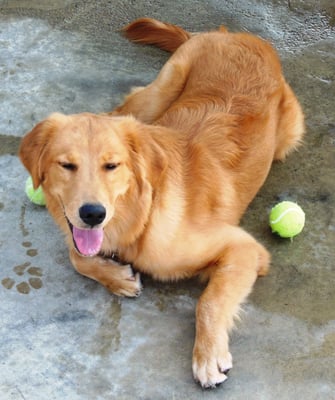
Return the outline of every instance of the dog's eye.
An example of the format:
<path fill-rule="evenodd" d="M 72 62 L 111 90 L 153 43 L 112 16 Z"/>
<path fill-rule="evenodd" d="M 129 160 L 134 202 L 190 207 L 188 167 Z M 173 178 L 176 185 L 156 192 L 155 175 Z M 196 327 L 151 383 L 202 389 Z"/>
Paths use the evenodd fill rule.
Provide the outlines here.
<path fill-rule="evenodd" d="M 73 163 L 67 162 L 61 162 L 60 164 L 62 168 L 63 168 L 70 171 L 76 171 L 77 169 L 77 165 Z"/>
<path fill-rule="evenodd" d="M 104 165 L 104 169 L 110 171 L 110 170 L 114 170 L 121 164 L 117 163 L 107 163 Z"/>

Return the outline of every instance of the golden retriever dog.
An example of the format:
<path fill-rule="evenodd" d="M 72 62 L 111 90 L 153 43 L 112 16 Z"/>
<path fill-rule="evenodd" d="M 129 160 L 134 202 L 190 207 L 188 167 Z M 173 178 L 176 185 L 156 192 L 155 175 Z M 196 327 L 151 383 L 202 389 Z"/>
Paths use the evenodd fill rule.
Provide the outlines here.
<path fill-rule="evenodd" d="M 35 188 L 42 184 L 50 213 L 66 235 L 71 261 L 78 272 L 99 282 L 116 295 L 137 296 L 141 290 L 139 271 L 165 281 L 200 276 L 207 284 L 196 306 L 196 330 L 192 365 L 194 377 L 203 387 L 213 387 L 225 380 L 232 365 L 228 336 L 241 305 L 250 292 L 257 277 L 267 274 L 270 257 L 264 247 L 238 225 L 242 215 L 266 179 L 273 160 L 281 160 L 300 143 L 304 130 L 304 117 L 297 99 L 283 76 L 278 56 L 269 43 L 248 33 L 230 33 L 223 27 L 214 32 L 191 34 L 176 26 L 144 17 L 124 28 L 125 35 L 132 41 L 154 45 L 173 53 L 154 81 L 149 86 L 134 89 L 125 99 L 124 103 L 109 114 L 96 115 L 87 113 L 69 116 L 54 114 L 40 123 L 23 138 L 20 149 L 21 160 L 32 176 Z"/>

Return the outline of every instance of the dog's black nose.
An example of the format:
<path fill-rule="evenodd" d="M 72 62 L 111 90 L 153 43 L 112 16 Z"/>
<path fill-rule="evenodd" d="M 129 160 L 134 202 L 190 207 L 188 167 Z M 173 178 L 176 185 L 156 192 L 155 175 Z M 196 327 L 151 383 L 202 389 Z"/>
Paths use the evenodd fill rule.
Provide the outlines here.
<path fill-rule="evenodd" d="M 95 204 L 87 203 L 80 207 L 79 211 L 79 215 L 83 222 L 88 225 L 92 227 L 101 224 L 104 220 L 106 216 L 106 209 L 100 204 Z"/>

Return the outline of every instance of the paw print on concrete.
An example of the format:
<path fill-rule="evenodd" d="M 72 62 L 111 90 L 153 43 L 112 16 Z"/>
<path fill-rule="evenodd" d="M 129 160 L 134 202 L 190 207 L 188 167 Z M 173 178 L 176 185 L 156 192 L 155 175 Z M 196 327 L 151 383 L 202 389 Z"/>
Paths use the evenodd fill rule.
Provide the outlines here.
<path fill-rule="evenodd" d="M 1 282 L 4 287 L 9 290 L 15 286 L 18 292 L 22 294 L 29 294 L 30 291 L 36 289 L 36 290 L 40 289 L 43 285 L 41 278 L 43 274 L 41 268 L 32 266 L 30 262 L 23 263 L 25 264 L 15 266 L 13 269 L 18 278 L 14 279 L 10 278 L 11 277 L 4 278 Z M 26 279 L 18 283 L 17 284 L 17 280 L 22 277 Z"/>
<path fill-rule="evenodd" d="M 17 265 L 13 268 L 14 276 L 11 275 L 6 277 L 1 280 L 1 284 L 5 289 L 10 290 L 14 288 L 21 294 L 29 294 L 33 290 L 37 290 L 42 288 L 43 284 L 42 280 L 43 272 L 41 268 L 34 266 L 31 261 L 27 261 L 22 264 Z M 25 252 L 26 256 L 30 259 L 36 257 L 38 253 L 37 249 L 31 247 L 33 246 L 31 242 L 27 240 L 27 236 L 29 236 L 29 231 L 26 225 L 25 217 L 26 211 L 26 205 L 21 206 L 21 213 L 19 223 L 19 227 L 21 231 L 23 238 L 22 246 Z M 0 204 L 0 211 L 1 209 L 1 202 Z"/>

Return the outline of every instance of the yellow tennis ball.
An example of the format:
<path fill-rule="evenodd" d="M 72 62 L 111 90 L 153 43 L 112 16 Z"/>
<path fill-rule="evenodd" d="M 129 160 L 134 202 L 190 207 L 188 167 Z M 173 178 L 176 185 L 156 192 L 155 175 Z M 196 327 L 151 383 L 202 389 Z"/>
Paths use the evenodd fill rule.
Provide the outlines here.
<path fill-rule="evenodd" d="M 46 203 L 43 191 L 41 186 L 39 186 L 36 190 L 34 189 L 32 180 L 31 176 L 29 176 L 26 181 L 25 188 L 25 192 L 30 201 L 35 204 L 42 206 L 46 206 Z"/>
<path fill-rule="evenodd" d="M 291 238 L 299 234 L 303 229 L 305 222 L 305 214 L 299 205 L 293 202 L 289 201 L 283 201 L 274 206 L 270 212 L 269 221 L 272 232 L 277 233 L 280 237 L 285 238 Z"/>

